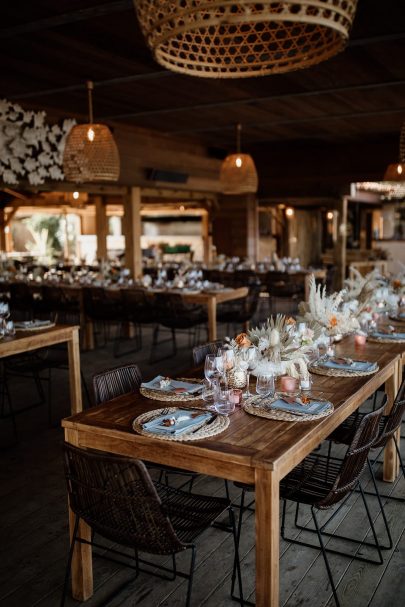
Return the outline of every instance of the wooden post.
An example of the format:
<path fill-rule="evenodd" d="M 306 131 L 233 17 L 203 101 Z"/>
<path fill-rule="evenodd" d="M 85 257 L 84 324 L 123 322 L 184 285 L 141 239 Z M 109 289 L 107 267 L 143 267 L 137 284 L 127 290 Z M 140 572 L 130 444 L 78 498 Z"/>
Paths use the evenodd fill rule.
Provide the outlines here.
<path fill-rule="evenodd" d="M 141 237 L 141 189 L 138 187 L 131 187 L 124 199 L 124 218 L 123 225 L 125 237 L 125 263 L 127 268 L 129 268 L 134 278 L 142 277 L 142 260 Z"/>
<path fill-rule="evenodd" d="M 94 196 L 93 199 L 95 206 L 96 225 L 97 245 L 97 259 L 102 260 L 107 260 L 107 243 L 108 225 L 106 213 L 106 208 L 102 196 Z"/>
<path fill-rule="evenodd" d="M 5 250 L 6 252 L 6 244 L 5 231 L 4 233 L 5 227 L 5 217 L 4 208 L 0 208 L 0 251 L 4 252 Z"/>
<path fill-rule="evenodd" d="M 212 254 L 211 247 L 210 229 L 209 222 L 209 217 L 208 212 L 204 212 L 202 216 L 202 229 L 203 251 L 203 260 L 204 264 L 208 265 L 211 261 Z"/>
<path fill-rule="evenodd" d="M 346 276 L 346 251 L 347 227 L 348 197 L 344 196 L 340 201 L 337 210 L 338 217 L 337 222 L 338 227 L 337 232 L 337 240 L 335 246 L 334 253 L 336 268 L 335 289 L 339 290 L 343 288 L 343 283 Z"/>
<path fill-rule="evenodd" d="M 218 253 L 222 253 L 230 256 L 249 257 L 254 263 L 257 259 L 258 241 L 258 218 L 257 201 L 254 195 L 243 195 L 221 196 L 219 200 L 219 208 L 216 212 L 213 224 L 213 228 L 214 244 L 216 245 Z"/>

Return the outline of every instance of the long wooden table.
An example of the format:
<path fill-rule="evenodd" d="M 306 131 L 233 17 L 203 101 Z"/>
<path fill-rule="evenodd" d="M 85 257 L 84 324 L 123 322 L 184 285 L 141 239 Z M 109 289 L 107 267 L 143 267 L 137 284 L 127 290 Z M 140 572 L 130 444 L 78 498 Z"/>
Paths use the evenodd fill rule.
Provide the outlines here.
<path fill-rule="evenodd" d="M 71 401 L 71 413 L 75 414 L 82 411 L 82 401 L 80 367 L 79 330 L 79 326 L 69 326 L 57 325 L 54 327 L 37 331 L 17 331 L 16 335 L 12 337 L 6 337 L 0 340 L 0 358 L 4 358 L 63 343 L 67 343 L 68 349 L 70 393 Z"/>
<path fill-rule="evenodd" d="M 75 445 L 143 459 L 160 464 L 168 464 L 197 472 L 247 483 L 256 483 L 256 603 L 258 607 L 277 607 L 279 600 L 279 481 L 290 471 L 341 423 L 384 383 L 389 396 L 389 407 L 398 388 L 400 355 L 394 348 L 368 343 L 361 353 L 361 357 L 379 363 L 379 370 L 372 376 L 350 378 L 315 376 L 313 391 L 332 401 L 336 409 L 332 415 L 315 422 L 281 422 L 250 416 L 240 409 L 233 415 L 228 429 L 217 437 L 188 443 L 170 442 L 138 435 L 132 429 L 132 420 L 142 412 L 158 408 L 160 403 L 149 400 L 137 393 L 118 398 L 63 421 L 66 441 Z M 76 547 L 73 559 L 72 589 L 74 598 L 85 601 L 93 594 L 91 547 L 81 544 Z M 350 337 L 339 346 L 339 351 L 349 354 L 355 351 Z M 81 521 L 80 534 L 85 538 L 90 538 L 90 529 Z M 389 462 L 392 467 L 394 460 L 389 453 Z M 74 518 L 70 512 L 71 526 Z"/>

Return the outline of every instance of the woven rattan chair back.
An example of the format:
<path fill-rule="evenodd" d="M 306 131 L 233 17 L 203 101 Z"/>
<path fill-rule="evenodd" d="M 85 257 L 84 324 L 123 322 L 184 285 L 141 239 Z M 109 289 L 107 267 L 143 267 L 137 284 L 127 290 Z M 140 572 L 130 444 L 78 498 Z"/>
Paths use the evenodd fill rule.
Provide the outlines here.
<path fill-rule="evenodd" d="M 382 405 L 377 409 L 365 415 L 362 419 L 356 431 L 348 448 L 338 475 L 329 493 L 315 504 L 319 509 L 328 508 L 342 500 L 356 485 L 367 462 L 367 457 L 371 448 L 374 444 L 379 431 L 379 425 L 382 414 L 388 398 L 385 395 Z"/>
<path fill-rule="evenodd" d="M 139 367 L 135 363 L 122 366 L 104 371 L 93 376 L 93 385 L 95 404 L 100 404 L 122 395 L 137 391 L 142 381 L 141 373 Z"/>
<path fill-rule="evenodd" d="M 405 412 L 405 378 L 402 383 L 395 399 L 390 413 L 385 418 L 385 424 L 382 431 L 379 436 L 374 445 L 375 448 L 380 448 L 385 446 L 389 439 L 393 436 L 400 426 Z"/>
<path fill-rule="evenodd" d="M 122 289 L 121 291 L 124 313 L 127 319 L 140 324 L 147 323 L 153 323 L 158 321 L 158 317 L 155 311 L 152 294 L 149 298 L 147 298 L 143 289 Z"/>
<path fill-rule="evenodd" d="M 209 354 L 216 354 L 217 350 L 222 344 L 222 340 L 216 340 L 218 341 L 211 342 L 201 345 L 197 346 L 193 348 L 193 361 L 196 366 L 203 364 L 205 360 L 205 357 Z"/>
<path fill-rule="evenodd" d="M 167 555 L 184 550 L 188 546 L 180 541 L 163 509 L 162 504 L 155 487 L 143 462 L 133 459 L 112 455 L 99 451 L 79 449 L 65 442 L 64 447 L 65 472 L 67 481 L 70 507 L 74 513 L 88 524 L 95 532 L 112 541 L 153 554 Z"/>

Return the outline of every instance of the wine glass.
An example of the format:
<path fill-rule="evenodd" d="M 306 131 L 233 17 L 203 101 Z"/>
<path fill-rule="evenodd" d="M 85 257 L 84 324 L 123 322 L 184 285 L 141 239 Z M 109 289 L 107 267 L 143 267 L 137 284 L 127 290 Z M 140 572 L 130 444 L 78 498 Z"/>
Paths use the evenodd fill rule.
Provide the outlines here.
<path fill-rule="evenodd" d="M 226 351 L 218 347 L 217 352 L 215 358 L 217 372 L 222 375 L 224 372 L 224 360 L 223 353 Z"/>
<path fill-rule="evenodd" d="M 207 354 L 205 358 L 204 371 L 205 378 L 211 383 L 212 379 L 216 374 L 217 373 L 216 358 L 215 354 Z"/>
<path fill-rule="evenodd" d="M 256 390 L 257 394 L 263 397 L 270 396 L 274 397 L 275 389 L 274 376 L 269 374 L 259 374 L 257 377 L 256 386 Z"/>
<path fill-rule="evenodd" d="M 251 346 L 242 350 L 241 355 L 241 365 L 246 371 L 246 389 L 243 395 L 246 398 L 252 396 L 250 392 L 250 374 L 254 369 L 256 365 L 257 359 L 257 351 L 255 347 Z"/>

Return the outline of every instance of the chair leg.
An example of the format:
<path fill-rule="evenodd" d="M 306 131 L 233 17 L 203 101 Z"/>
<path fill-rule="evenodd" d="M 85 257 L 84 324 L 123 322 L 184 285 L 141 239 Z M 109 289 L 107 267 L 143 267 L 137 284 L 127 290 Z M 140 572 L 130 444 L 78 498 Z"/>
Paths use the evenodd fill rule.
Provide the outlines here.
<path fill-rule="evenodd" d="M 186 607 L 190 607 L 191 599 L 191 595 L 193 580 L 195 564 L 196 547 L 193 544 L 191 547 L 192 554 L 191 557 L 189 573 L 189 578 L 187 591 L 186 606 Z"/>
<path fill-rule="evenodd" d="M 384 523 L 388 539 L 388 546 L 381 546 L 382 549 L 386 549 L 390 550 L 393 546 L 393 542 L 391 534 L 385 512 L 382 502 L 380 494 L 376 481 L 374 471 L 369 458 L 367 458 L 367 462 L 368 466 L 372 479 L 373 485 L 375 490 L 375 494 L 377 498 L 379 504 L 380 510 Z"/>
<path fill-rule="evenodd" d="M 74 548 L 77 536 L 79 521 L 80 520 L 78 515 L 76 515 L 75 520 L 73 532 L 70 546 L 68 560 L 66 569 L 61 602 L 61 607 L 64 607 L 69 580 L 70 574 L 73 555 Z"/>
<path fill-rule="evenodd" d="M 383 558 L 380 545 L 377 536 L 374 525 L 368 505 L 361 483 L 359 483 L 359 487 L 360 491 L 366 511 L 369 522 L 373 536 L 375 544 L 375 547 L 377 548 L 378 556 L 379 554 L 380 564 L 384 563 L 383 562 Z"/>
<path fill-rule="evenodd" d="M 328 559 L 323 540 L 322 535 L 318 523 L 314 507 L 311 505 L 311 511 L 318 538 L 322 554 L 324 560 L 332 590 L 337 607 L 340 607 L 340 603 L 338 598 L 336 589 L 333 578 Z"/>
<path fill-rule="evenodd" d="M 239 552 L 239 543 L 240 531 L 237 532 L 235 520 L 235 515 L 232 507 L 229 507 L 229 518 L 231 525 L 233 535 L 234 543 L 234 561 L 232 577 L 231 590 L 231 594 L 232 598 L 236 598 L 240 603 L 242 607 L 245 605 L 243 594 L 243 589 L 241 572 Z M 237 576 L 239 591 L 239 597 L 235 597 L 234 594 L 235 582 Z"/>

